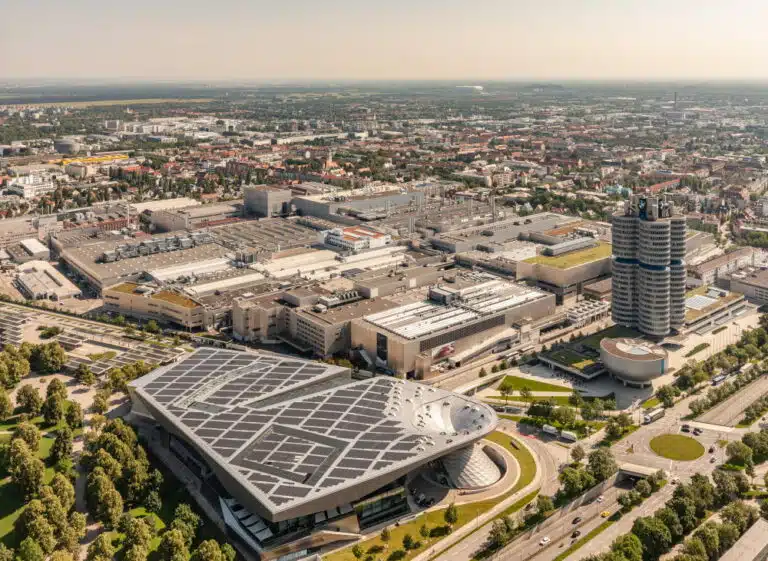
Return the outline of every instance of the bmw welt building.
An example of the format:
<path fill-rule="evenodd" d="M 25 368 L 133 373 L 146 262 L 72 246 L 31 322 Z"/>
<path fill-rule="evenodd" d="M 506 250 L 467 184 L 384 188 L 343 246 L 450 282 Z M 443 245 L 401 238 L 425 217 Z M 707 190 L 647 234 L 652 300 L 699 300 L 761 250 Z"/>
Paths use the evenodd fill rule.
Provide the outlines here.
<path fill-rule="evenodd" d="M 347 368 L 272 354 L 203 348 L 179 362 L 157 369 L 130 384 L 134 418 L 170 463 L 179 462 L 193 472 L 208 503 L 218 509 L 234 541 L 265 559 L 288 561 L 321 551 L 332 544 L 358 539 L 367 529 L 410 513 L 406 477 L 417 470 L 435 469 L 445 487 L 478 489 L 492 485 L 500 479 L 504 466 L 477 442 L 494 429 L 499 421 L 490 406 L 461 395 L 385 376 L 355 382 Z"/>

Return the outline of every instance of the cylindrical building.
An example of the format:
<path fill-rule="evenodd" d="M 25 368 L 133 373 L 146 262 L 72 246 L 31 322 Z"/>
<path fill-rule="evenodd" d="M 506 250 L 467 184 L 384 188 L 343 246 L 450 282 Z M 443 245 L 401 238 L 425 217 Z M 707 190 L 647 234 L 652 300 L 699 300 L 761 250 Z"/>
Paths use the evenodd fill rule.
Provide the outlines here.
<path fill-rule="evenodd" d="M 673 205 L 666 201 L 666 197 L 649 197 L 634 194 L 626 204 L 624 213 L 613 215 L 613 260 L 612 315 L 615 323 L 634 328 L 651 337 L 662 338 L 668 335 L 672 329 L 678 330 L 683 326 L 685 307 L 685 248 L 686 226 L 684 216 L 673 216 Z"/>

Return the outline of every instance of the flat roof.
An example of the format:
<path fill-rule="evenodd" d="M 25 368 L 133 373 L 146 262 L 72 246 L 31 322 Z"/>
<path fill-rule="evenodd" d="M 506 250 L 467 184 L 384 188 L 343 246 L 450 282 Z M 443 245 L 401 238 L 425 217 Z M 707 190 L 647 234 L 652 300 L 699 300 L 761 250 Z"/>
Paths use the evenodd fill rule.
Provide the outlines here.
<path fill-rule="evenodd" d="M 455 303 L 445 305 L 431 300 L 424 300 L 410 303 L 379 313 L 364 317 L 366 321 L 407 339 L 415 339 L 466 323 L 503 312 L 528 302 L 547 296 L 540 291 L 524 285 L 516 284 L 501 280 L 492 280 L 481 282 L 482 277 L 478 277 L 477 283 L 457 290 L 449 284 L 439 286 L 434 289 L 456 296 Z"/>
<path fill-rule="evenodd" d="M 366 299 L 356 302 L 328 309 L 326 312 L 317 312 L 311 309 L 305 309 L 297 311 L 299 315 L 306 315 L 328 324 L 333 324 L 350 321 L 367 315 L 385 311 L 398 307 L 399 304 L 383 298 L 374 299 Z"/>
<path fill-rule="evenodd" d="M 618 357 L 635 361 L 652 361 L 667 357 L 667 352 L 661 347 L 645 340 L 628 338 L 603 338 L 600 343 L 600 348 L 613 355 Z"/>
<path fill-rule="evenodd" d="M 751 247 L 746 247 L 744 248 L 740 248 L 721 256 L 719 256 L 703 262 L 693 267 L 692 270 L 700 274 L 716 269 L 733 261 L 752 255 L 755 250 Z"/>
<path fill-rule="evenodd" d="M 492 431 L 499 422 L 491 407 L 462 395 L 384 376 L 347 384 L 349 370 L 338 366 L 269 354 L 202 348 L 178 363 L 162 367 L 131 383 L 136 395 L 159 421 L 194 445 L 212 464 L 214 471 L 222 470 L 226 475 L 222 482 L 230 490 L 242 504 L 276 521 L 313 513 L 356 500 L 370 493 L 370 485 L 383 486 L 410 470 L 475 441 Z"/>
<path fill-rule="evenodd" d="M 549 256 L 541 255 L 526 259 L 525 262 L 535 264 L 544 265 L 561 269 L 566 269 L 586 264 L 587 263 L 611 257 L 612 253 L 612 245 L 602 241 L 595 247 L 573 251 L 563 254 L 555 256 Z"/>

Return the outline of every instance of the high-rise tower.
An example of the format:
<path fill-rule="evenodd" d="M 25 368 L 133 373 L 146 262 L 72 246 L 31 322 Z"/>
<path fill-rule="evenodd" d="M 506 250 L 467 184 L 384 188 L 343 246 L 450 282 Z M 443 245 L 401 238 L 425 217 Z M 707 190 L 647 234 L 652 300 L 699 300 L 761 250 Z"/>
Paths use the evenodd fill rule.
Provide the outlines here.
<path fill-rule="evenodd" d="M 685 311 L 685 259 L 686 221 L 683 215 L 675 214 L 673 204 L 667 201 L 665 195 L 657 196 L 633 195 L 625 204 L 625 212 L 613 214 L 613 253 L 612 316 L 615 323 L 634 328 L 653 338 L 662 338 L 683 327 Z"/>

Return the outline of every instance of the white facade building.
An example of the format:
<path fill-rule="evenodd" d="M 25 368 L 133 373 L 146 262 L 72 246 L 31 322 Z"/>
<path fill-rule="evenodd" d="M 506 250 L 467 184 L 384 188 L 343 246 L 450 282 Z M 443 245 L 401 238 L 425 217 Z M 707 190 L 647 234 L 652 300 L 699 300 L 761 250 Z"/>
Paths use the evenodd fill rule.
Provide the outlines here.
<path fill-rule="evenodd" d="M 383 247 L 392 242 L 390 234 L 385 234 L 360 226 L 355 226 L 346 228 L 337 228 L 320 232 L 319 237 L 321 242 L 327 246 L 336 247 L 352 251 L 358 251 Z"/>
<path fill-rule="evenodd" d="M 9 191 L 26 199 L 31 199 L 55 191 L 55 184 L 51 178 L 38 175 L 29 175 L 16 178 L 11 181 L 8 187 Z"/>

